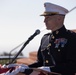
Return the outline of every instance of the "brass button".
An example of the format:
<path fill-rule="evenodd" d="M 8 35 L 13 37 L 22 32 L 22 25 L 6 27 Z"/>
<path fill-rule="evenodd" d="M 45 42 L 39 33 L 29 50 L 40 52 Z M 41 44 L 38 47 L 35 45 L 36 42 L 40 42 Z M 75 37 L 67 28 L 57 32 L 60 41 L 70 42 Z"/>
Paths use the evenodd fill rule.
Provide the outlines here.
<path fill-rule="evenodd" d="M 60 52 L 60 49 L 58 49 L 58 52 Z"/>
<path fill-rule="evenodd" d="M 46 60 L 46 64 L 47 63 L 50 61 Z"/>
<path fill-rule="evenodd" d="M 56 34 L 60 33 L 58 32 L 60 31 L 56 31 Z"/>
<path fill-rule="evenodd" d="M 56 37 L 52 36 L 52 40 L 53 39 Z"/>
<path fill-rule="evenodd" d="M 48 56 L 50 54 L 48 51 Z"/>
<path fill-rule="evenodd" d="M 52 43 L 48 44 L 48 47 L 52 46 L 51 45 L 51 44 Z"/>
<path fill-rule="evenodd" d="M 51 38 L 54 39 L 55 38 L 52 33 Z"/>

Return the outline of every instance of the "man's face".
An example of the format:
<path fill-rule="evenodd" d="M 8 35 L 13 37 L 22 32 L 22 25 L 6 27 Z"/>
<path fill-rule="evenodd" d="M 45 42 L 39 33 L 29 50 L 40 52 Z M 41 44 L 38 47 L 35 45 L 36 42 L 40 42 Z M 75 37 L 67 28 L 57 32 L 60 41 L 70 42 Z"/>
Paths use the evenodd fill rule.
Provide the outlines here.
<path fill-rule="evenodd" d="M 48 30 L 52 30 L 53 31 L 57 26 L 57 22 L 56 24 L 57 20 L 57 16 L 55 15 L 51 15 L 53 16 L 43 16 L 45 17 L 44 22 L 46 26 L 46 27 Z"/>

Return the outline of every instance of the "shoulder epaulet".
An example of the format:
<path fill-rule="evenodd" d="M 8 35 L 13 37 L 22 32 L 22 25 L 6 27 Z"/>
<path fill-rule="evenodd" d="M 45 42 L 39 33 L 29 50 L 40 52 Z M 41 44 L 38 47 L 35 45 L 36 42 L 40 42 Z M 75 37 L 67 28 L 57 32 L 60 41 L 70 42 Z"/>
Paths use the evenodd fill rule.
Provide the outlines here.
<path fill-rule="evenodd" d="M 73 34 L 76 34 L 76 32 L 72 31 L 73 30 L 69 30 L 67 31 Z"/>
<path fill-rule="evenodd" d="M 47 39 L 46 38 L 50 35 L 52 34 L 50 33 L 46 33 L 48 34 L 44 34 L 44 35 L 41 40 Z"/>
<path fill-rule="evenodd" d="M 72 36 L 76 38 L 76 32 L 72 31 L 73 30 L 68 30 L 68 33 L 71 38 Z"/>

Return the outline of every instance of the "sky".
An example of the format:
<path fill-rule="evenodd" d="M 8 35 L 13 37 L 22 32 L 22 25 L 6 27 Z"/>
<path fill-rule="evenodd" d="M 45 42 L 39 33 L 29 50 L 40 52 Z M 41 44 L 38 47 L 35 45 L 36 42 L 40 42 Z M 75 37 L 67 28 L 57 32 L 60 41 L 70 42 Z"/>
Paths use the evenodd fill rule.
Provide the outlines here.
<path fill-rule="evenodd" d="M 38 29 L 43 29 L 41 28 L 45 27 L 44 21 L 44 17 L 42 17 L 39 15 L 43 13 L 45 9 L 44 8 L 44 3 L 46 2 L 50 2 L 55 4 L 60 5 L 68 9 L 69 10 L 70 10 L 75 7 L 76 7 L 76 0 L 0 0 L 0 51 L 1 53 L 4 52 L 4 51 L 9 53 L 11 50 L 15 48 L 21 44 L 22 44 L 22 45 L 13 51 L 13 52 L 18 51 L 20 50 L 23 45 L 23 44 L 22 43 L 27 41 L 30 36 L 33 35 L 34 32 Z M 35 37 L 34 38 L 34 39 L 29 42 L 23 50 L 22 53 L 23 51 L 24 56 L 29 56 L 29 52 L 33 51 L 37 51 L 39 47 L 42 36 L 46 33 L 51 32 L 49 31 L 45 29 L 46 30 L 41 31 L 41 33 Z M 70 12 L 66 15 L 64 23 L 67 29 L 76 29 L 76 9 L 74 9 L 74 10 Z"/>

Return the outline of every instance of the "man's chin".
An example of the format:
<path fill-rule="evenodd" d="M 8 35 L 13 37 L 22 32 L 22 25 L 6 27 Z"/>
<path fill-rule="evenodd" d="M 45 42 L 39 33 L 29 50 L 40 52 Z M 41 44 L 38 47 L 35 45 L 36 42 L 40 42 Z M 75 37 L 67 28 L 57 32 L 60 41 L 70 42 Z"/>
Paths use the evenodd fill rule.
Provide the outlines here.
<path fill-rule="evenodd" d="M 47 30 L 52 30 L 50 28 L 46 27 Z"/>

